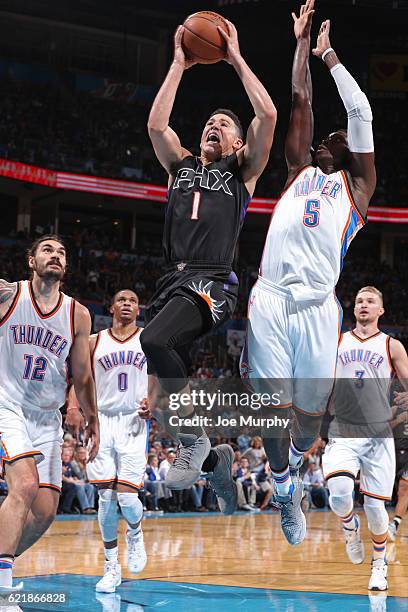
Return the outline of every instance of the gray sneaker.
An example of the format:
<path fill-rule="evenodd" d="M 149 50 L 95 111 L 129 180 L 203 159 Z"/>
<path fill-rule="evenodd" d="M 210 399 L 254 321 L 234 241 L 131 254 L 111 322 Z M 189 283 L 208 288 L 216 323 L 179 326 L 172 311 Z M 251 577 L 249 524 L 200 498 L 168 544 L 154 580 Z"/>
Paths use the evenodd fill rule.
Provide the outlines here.
<path fill-rule="evenodd" d="M 165 485 L 172 490 L 182 490 L 191 487 L 197 480 L 201 473 L 202 466 L 209 453 L 211 448 L 211 444 L 205 432 L 199 437 L 194 434 L 189 434 L 179 433 L 178 437 L 180 441 L 177 452 L 177 456 L 170 468 L 166 476 Z"/>
<path fill-rule="evenodd" d="M 238 497 L 237 486 L 235 482 L 232 478 L 232 465 L 234 461 L 234 453 L 231 447 L 225 443 L 213 448 L 218 457 L 218 462 L 212 473 L 209 473 L 209 481 L 215 492 L 221 512 L 225 515 L 231 515 L 236 510 Z"/>
<path fill-rule="evenodd" d="M 290 494 L 286 496 L 278 496 L 275 491 L 272 504 L 279 509 L 281 514 L 281 524 L 282 530 L 288 542 L 292 545 L 298 545 L 304 540 L 306 533 L 306 519 L 301 507 L 301 503 L 303 495 L 303 483 L 299 475 L 298 470 L 291 470 L 292 485 L 291 486 Z"/>

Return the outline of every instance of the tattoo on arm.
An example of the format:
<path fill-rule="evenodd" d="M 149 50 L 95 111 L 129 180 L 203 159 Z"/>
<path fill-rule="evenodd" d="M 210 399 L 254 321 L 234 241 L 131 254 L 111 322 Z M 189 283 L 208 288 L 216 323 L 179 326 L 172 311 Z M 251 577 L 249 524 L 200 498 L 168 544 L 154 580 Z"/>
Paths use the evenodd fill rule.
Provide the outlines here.
<path fill-rule="evenodd" d="M 0 304 L 5 303 L 13 299 L 16 293 L 17 289 L 17 283 L 10 283 L 2 279 L 0 279 Z"/>

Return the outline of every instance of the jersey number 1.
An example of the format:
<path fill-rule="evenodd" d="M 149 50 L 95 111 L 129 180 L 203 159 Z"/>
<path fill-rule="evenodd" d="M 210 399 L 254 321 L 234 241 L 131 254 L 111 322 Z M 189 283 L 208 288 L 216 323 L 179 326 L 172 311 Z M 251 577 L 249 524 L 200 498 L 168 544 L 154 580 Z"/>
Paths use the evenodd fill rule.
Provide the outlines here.
<path fill-rule="evenodd" d="M 198 215 L 200 204 L 201 196 L 201 192 L 197 191 L 195 191 L 193 195 L 193 202 L 192 209 L 191 220 L 198 220 Z"/>

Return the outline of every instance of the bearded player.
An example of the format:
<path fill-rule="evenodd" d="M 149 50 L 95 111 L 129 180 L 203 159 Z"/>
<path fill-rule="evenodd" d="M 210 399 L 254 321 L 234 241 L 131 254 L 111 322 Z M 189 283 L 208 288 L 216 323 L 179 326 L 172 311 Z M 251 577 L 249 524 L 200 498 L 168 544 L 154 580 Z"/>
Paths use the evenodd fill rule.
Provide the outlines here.
<path fill-rule="evenodd" d="M 241 125 L 237 116 L 229 109 L 218 109 L 209 116 L 202 133 L 200 145 L 200 156 L 196 157 L 183 147 L 178 136 L 168 124 L 182 74 L 194 63 L 186 59 L 181 44 L 183 26 L 179 27 L 175 35 L 174 60 L 151 109 L 148 124 L 149 133 L 157 158 L 169 174 L 168 202 L 164 230 L 164 253 L 168 272 L 159 282 L 158 288 L 147 309 L 147 325 L 141 336 L 142 346 L 147 357 L 149 373 L 160 381 L 162 389 L 169 394 L 189 393 L 187 355 L 192 342 L 224 322 L 233 314 L 237 298 L 238 281 L 232 267 L 237 242 L 246 212 L 258 178 L 266 165 L 273 139 L 276 117 L 276 110 L 266 90 L 248 66 L 240 53 L 236 28 L 228 21 L 228 34 L 220 31 L 226 42 L 226 61 L 234 67 L 251 102 L 255 115 L 249 127 L 245 144 Z M 186 427 L 182 425 L 178 434 L 179 444 L 178 455 L 167 475 L 166 484 L 170 489 L 185 489 L 193 485 L 202 470 L 208 473 L 223 512 L 229 514 L 235 510 L 237 495 L 231 472 L 234 455 L 229 445 L 221 445 L 212 450 L 209 439 L 201 427 Z M 193 417 L 193 405 L 178 408 L 180 419 Z"/>
<path fill-rule="evenodd" d="M 364 496 L 364 508 L 372 541 L 372 570 L 368 588 L 372 590 L 387 590 L 387 571 L 386 550 L 388 519 L 384 501 L 391 500 L 395 473 L 395 446 L 390 423 L 393 417 L 389 398 L 390 382 L 395 372 L 404 387 L 408 389 L 408 356 L 401 342 L 381 332 L 378 326 L 379 319 L 384 313 L 382 293 L 374 287 L 368 286 L 360 289 L 356 296 L 354 312 L 357 323 L 353 330 L 342 335 L 339 345 L 336 374 L 336 383 L 331 404 L 336 415 L 328 430 L 330 439 L 323 457 L 323 469 L 330 493 L 329 506 L 340 519 L 343 527 L 348 557 L 352 563 L 357 564 L 364 562 L 364 546 L 360 536 L 360 520 L 353 510 L 354 481 L 360 471 L 360 491 Z"/>
<path fill-rule="evenodd" d="M 97 592 L 113 593 L 121 583 L 121 566 L 118 559 L 118 502 L 128 526 L 126 534 L 127 548 L 127 563 L 129 571 L 140 574 L 147 562 L 141 526 L 143 507 L 138 495 L 138 489 L 143 486 L 148 438 L 149 422 L 145 420 L 148 381 L 146 359 L 140 345 L 140 328 L 135 324 L 139 310 L 137 294 L 130 290 L 119 290 L 113 298 L 110 311 L 113 316 L 112 328 L 106 329 L 91 337 L 89 346 L 94 374 L 100 423 L 101 441 L 98 455 L 88 466 L 87 473 L 90 482 L 98 486 L 99 496 L 98 520 L 104 545 L 105 560 L 103 577 L 96 585 Z M 67 424 L 72 426 L 78 423 L 78 404 L 74 392 L 70 392 Z M 138 416 L 139 409 L 145 417 Z"/>
<path fill-rule="evenodd" d="M 12 590 L 12 574 L 15 555 L 21 554 L 35 543 L 53 522 L 57 510 L 62 482 L 61 446 L 62 442 L 61 414 L 59 408 L 64 405 L 67 385 L 67 359 L 70 354 L 74 385 L 87 419 L 85 443 L 91 439 L 90 460 L 95 459 L 99 444 L 99 427 L 88 346 L 91 322 L 88 310 L 60 290 L 67 266 L 65 245 L 57 235 L 45 235 L 34 242 L 28 253 L 28 264 L 32 274 L 32 280 L 11 283 L 0 280 L 0 435 L 3 467 L 9 493 L 0 509 L 0 589 Z"/>
<path fill-rule="evenodd" d="M 297 42 L 292 71 L 292 111 L 285 146 L 288 174 L 286 185 L 271 220 L 257 282 L 249 298 L 247 338 L 241 361 L 242 374 L 265 391 L 280 393 L 280 405 L 267 407 L 264 416 L 288 417 L 292 407 L 294 415 L 292 432 L 285 429 L 271 437 L 264 431 L 264 446 L 272 471 L 275 491 L 274 500 L 281 512 L 281 525 L 288 542 L 294 545 L 301 543 L 306 535 L 306 520 L 300 506 L 303 487 L 298 471 L 304 452 L 311 447 L 319 432 L 322 419 L 333 384 L 341 315 L 334 291 L 342 266 L 342 260 L 352 239 L 365 222 L 365 216 L 376 182 L 371 110 L 367 98 L 335 53 L 329 41 L 330 24 L 326 20 L 322 25 L 313 54 L 322 59 L 334 79 L 348 115 L 348 131 L 333 132 L 320 144 L 313 158 L 311 152 L 313 133 L 312 88 L 309 66 L 310 32 L 315 0 L 309 0 L 302 6 L 299 17 L 292 13 Z"/>

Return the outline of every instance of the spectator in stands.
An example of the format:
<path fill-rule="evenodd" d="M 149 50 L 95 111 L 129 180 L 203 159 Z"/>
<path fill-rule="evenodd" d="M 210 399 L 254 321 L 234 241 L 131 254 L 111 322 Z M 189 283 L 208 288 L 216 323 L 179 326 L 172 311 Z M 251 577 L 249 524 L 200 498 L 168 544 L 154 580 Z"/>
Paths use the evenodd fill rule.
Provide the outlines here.
<path fill-rule="evenodd" d="M 89 482 L 86 471 L 87 451 L 84 446 L 78 446 L 75 452 L 74 458 L 71 464 L 76 486 L 82 488 L 82 490 L 78 495 L 78 487 L 77 490 L 77 496 L 84 514 L 96 514 L 95 503 L 95 499 L 96 489 L 94 485 Z"/>
<path fill-rule="evenodd" d="M 309 466 L 303 478 L 304 487 L 308 497 L 309 504 L 313 504 L 317 508 L 324 508 L 328 506 L 328 494 L 322 471 L 320 465 L 313 459 L 309 459 Z"/>
<path fill-rule="evenodd" d="M 261 437 L 257 436 L 253 436 L 251 440 L 250 446 L 241 456 L 247 458 L 249 462 L 249 469 L 252 471 L 257 471 L 263 468 L 265 458 L 266 458 L 265 450 L 264 450 Z"/>
<path fill-rule="evenodd" d="M 148 505 L 152 511 L 159 511 L 158 500 L 164 497 L 165 494 L 159 470 L 159 463 L 157 455 L 153 452 L 150 452 L 148 456 L 148 463 L 146 469 L 144 485 L 146 491 L 149 495 L 147 497 Z"/>

